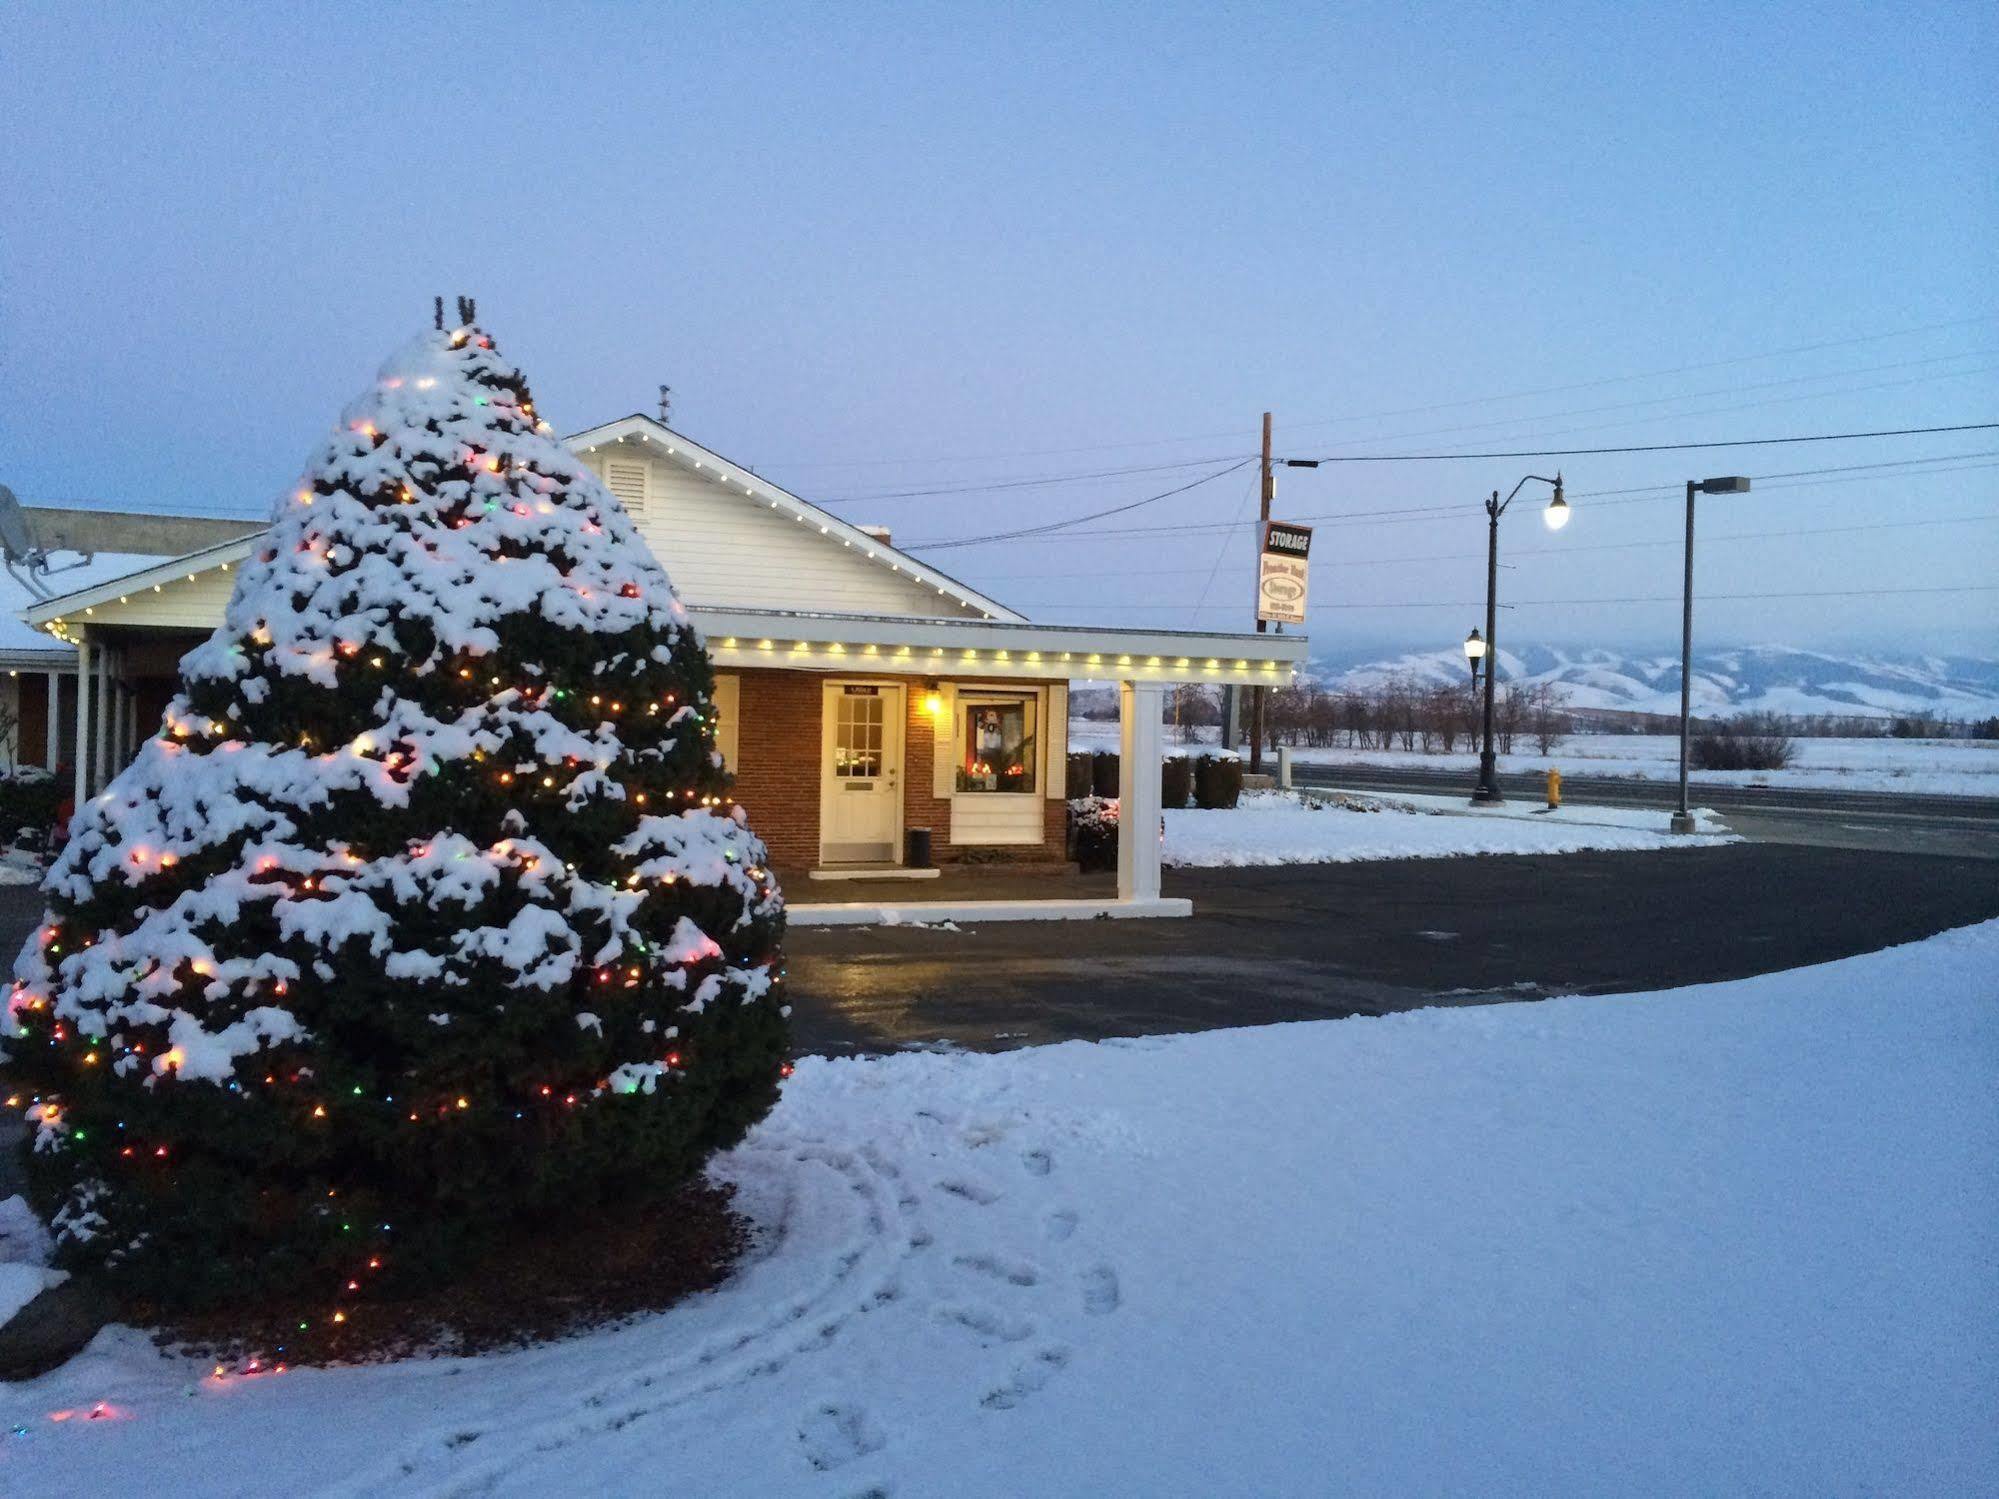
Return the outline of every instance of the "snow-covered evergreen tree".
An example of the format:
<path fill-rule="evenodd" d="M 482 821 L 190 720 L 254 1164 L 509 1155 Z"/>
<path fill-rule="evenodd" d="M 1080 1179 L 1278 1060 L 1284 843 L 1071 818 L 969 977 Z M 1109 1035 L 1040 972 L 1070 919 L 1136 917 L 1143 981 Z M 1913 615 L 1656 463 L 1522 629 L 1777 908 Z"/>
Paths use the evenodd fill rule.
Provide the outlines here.
<path fill-rule="evenodd" d="M 67 1265 L 102 1265 L 112 1283 L 149 1300 L 194 1307 L 254 1291 L 322 1297 L 314 1316 L 361 1316 L 371 1286 L 437 1281 L 514 1227 L 600 1213 L 673 1190 L 772 1107 L 787 1049 L 779 960 L 782 900 L 713 746 L 710 662 L 671 585 L 615 498 L 538 420 L 527 386 L 461 304 L 465 325 L 415 339 L 354 405 L 242 566 L 224 624 L 182 661 L 183 688 L 132 765 L 78 812 L 72 839 L 46 884 L 50 913 L 19 956 L 5 1027 L 8 1082 L 34 1126 L 30 1173 Z"/>

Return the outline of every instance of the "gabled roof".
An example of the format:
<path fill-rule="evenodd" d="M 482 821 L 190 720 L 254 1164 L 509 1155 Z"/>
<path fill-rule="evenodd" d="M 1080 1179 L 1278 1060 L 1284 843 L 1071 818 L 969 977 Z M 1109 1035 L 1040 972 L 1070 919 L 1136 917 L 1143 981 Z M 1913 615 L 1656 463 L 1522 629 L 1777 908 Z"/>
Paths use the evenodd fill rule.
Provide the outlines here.
<path fill-rule="evenodd" d="M 576 433 L 562 439 L 573 451 L 586 452 L 618 442 L 636 440 L 649 445 L 649 450 L 718 483 L 725 490 L 741 489 L 745 497 L 815 525 L 822 534 L 853 547 L 870 560 L 936 588 L 941 593 L 989 617 L 1010 622 L 1025 622 L 1025 617 L 936 568 L 681 435 L 654 418 L 638 413 Z"/>
<path fill-rule="evenodd" d="M 795 496 L 644 415 L 635 414 L 562 439 L 575 452 L 632 438 L 642 442 L 652 451 L 711 480 L 725 492 L 740 488 L 746 502 L 762 503 L 814 526 L 832 543 L 839 542 L 870 561 L 907 576 L 991 620 L 1026 624 L 1025 617 L 858 527 Z M 228 570 L 248 556 L 265 532 L 261 529 L 241 537 L 209 546 L 34 604 L 18 615 L 38 629 L 150 588 L 156 590 L 214 569 Z"/>
<path fill-rule="evenodd" d="M 247 557 L 265 533 L 261 530 L 181 556 L 164 559 L 151 565 L 69 593 L 38 602 L 21 611 L 19 617 L 38 628 L 79 613 L 83 613 L 150 588 L 156 591 L 176 581 L 194 581 L 200 574 L 216 569 L 228 570 Z"/>

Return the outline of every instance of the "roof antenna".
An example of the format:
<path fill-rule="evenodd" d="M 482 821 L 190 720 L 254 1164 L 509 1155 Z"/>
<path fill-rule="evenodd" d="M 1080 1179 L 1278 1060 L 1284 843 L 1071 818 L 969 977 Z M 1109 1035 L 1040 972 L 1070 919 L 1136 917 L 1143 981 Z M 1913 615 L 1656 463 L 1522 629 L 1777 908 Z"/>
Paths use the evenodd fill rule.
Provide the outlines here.
<path fill-rule="evenodd" d="M 437 331 L 442 331 L 443 323 L 443 300 L 442 295 L 434 296 L 434 326 Z"/>
<path fill-rule="evenodd" d="M 658 388 L 658 403 L 659 421 L 662 426 L 668 425 L 670 421 L 670 411 L 672 391 L 670 385 L 662 384 Z"/>

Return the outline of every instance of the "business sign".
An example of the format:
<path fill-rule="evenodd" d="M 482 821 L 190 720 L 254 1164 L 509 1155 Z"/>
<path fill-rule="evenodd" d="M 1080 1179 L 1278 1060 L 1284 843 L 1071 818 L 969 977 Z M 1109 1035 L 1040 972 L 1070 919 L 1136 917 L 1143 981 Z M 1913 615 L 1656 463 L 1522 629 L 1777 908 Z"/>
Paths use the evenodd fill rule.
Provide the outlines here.
<path fill-rule="evenodd" d="M 1312 532 L 1310 527 L 1274 521 L 1264 522 L 1257 588 L 1257 620 L 1285 624 L 1305 623 L 1308 591 L 1308 555 Z"/>

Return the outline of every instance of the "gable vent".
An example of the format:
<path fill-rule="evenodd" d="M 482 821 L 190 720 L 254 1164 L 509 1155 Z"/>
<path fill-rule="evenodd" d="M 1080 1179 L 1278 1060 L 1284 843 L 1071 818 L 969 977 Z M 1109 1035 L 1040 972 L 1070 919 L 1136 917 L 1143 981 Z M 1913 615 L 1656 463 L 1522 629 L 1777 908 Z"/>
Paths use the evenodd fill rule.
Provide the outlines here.
<path fill-rule="evenodd" d="M 608 460 L 605 469 L 605 482 L 607 487 L 619 500 L 629 513 L 642 514 L 646 504 L 647 465 L 642 462 Z"/>

